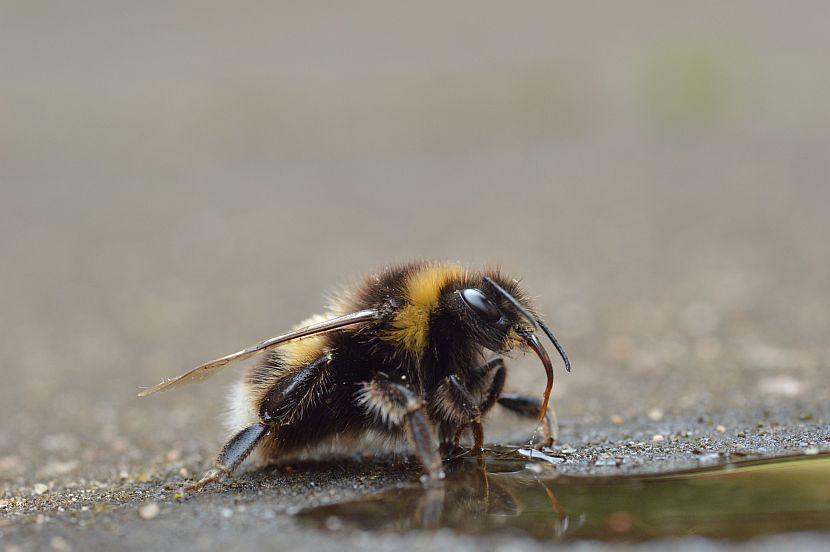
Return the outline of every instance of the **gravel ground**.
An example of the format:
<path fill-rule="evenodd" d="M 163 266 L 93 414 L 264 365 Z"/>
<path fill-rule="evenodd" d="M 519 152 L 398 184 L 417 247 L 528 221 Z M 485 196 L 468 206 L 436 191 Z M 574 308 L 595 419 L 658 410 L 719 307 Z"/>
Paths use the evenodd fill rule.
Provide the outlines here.
<path fill-rule="evenodd" d="M 358 550 L 372 543 L 385 548 L 418 548 L 441 543 L 463 549 L 537 549 L 546 545 L 514 535 L 495 538 L 457 535 L 443 531 L 434 534 L 374 535 L 352 531 L 329 533 L 304 528 L 291 515 L 305 507 L 347 500 L 408 481 L 418 481 L 418 465 L 405 465 L 388 457 L 365 458 L 349 457 L 324 461 L 301 461 L 282 466 L 245 470 L 233 480 L 186 499 L 179 492 L 185 476 L 203 468 L 208 459 L 174 451 L 144 466 L 144 471 L 95 480 L 84 477 L 51 476 L 31 485 L 13 486 L 6 490 L 0 528 L 6 550 L 43 548 L 92 550 L 116 547 L 127 549 L 178 549 L 189 546 L 209 550 L 232 546 L 239 549 L 273 548 L 290 549 L 299 546 L 335 546 Z M 691 419 L 687 416 L 628 420 L 618 425 L 563 423 L 563 442 L 556 449 L 568 459 L 557 468 L 564 473 L 599 474 L 640 473 L 702 466 L 724 461 L 775 455 L 830 451 L 830 426 L 826 411 L 808 413 L 722 413 Z M 727 545 L 733 547 L 775 546 L 781 542 L 818 549 L 827 544 L 823 536 L 795 535 Z M 716 547 L 715 543 L 687 538 L 678 544 L 696 551 Z"/>
<path fill-rule="evenodd" d="M 451 259 L 475 265 L 494 262 L 523 278 L 574 361 L 573 374 L 558 373 L 554 397 L 562 424 L 562 443 L 575 450 L 561 469 L 611 473 L 671 469 L 732 456 L 827 450 L 830 395 L 830 250 L 827 246 L 830 160 L 827 3 L 806 1 L 782 10 L 778 2 L 695 3 L 682 6 L 644 0 L 622 6 L 492 5 L 475 12 L 430 2 L 390 10 L 385 3 L 336 15 L 308 6 L 227 10 L 221 3 L 177 4 L 8 6 L 0 18 L 0 64 L 4 69 L 0 136 L 0 550 L 54 549 L 293 548 L 536 548 L 541 544 L 509 536 L 483 539 L 452 534 L 331 535 L 300 528 L 287 512 L 305 505 L 352 498 L 418 476 L 388 457 L 298 464 L 288 469 L 248 470 L 230 483 L 180 503 L 173 495 L 182 481 L 203 473 L 225 437 L 220 420 L 231 372 L 203 385 L 139 401 L 137 389 L 280 332 L 321 308 L 325 291 L 391 262 L 420 258 Z M 540 393 L 543 371 L 530 357 L 511 361 L 509 391 Z M 494 412 L 487 438 L 506 439 L 527 427 L 509 415 Z M 748 547 L 826 546 L 826 536 L 781 536 Z M 706 550 L 722 544 L 690 539 L 683 547 Z"/>

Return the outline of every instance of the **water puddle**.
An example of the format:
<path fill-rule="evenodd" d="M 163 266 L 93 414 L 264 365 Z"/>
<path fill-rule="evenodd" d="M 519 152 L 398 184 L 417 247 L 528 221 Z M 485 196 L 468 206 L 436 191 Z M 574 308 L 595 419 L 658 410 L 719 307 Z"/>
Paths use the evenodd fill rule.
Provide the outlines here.
<path fill-rule="evenodd" d="M 421 529 L 449 528 L 464 533 L 524 533 L 540 539 L 563 540 L 643 541 L 653 539 L 694 535 L 718 539 L 742 540 L 761 535 L 801 531 L 830 531 L 830 454 L 751 461 L 655 475 L 606 477 L 596 476 L 568 476 L 558 473 L 550 461 L 528 458 L 508 449 L 498 449 L 488 452 L 484 459 L 462 458 L 449 465 L 447 478 L 440 488 L 426 489 L 416 485 L 387 490 L 358 500 L 308 509 L 298 514 L 299 520 L 326 530 L 352 529 L 402 532 Z"/>

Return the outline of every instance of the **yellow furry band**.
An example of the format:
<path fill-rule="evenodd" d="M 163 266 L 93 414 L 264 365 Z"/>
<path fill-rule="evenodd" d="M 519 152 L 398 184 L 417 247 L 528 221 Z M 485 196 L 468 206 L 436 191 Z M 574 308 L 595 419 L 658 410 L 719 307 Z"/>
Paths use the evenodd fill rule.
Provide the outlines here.
<path fill-rule="evenodd" d="M 408 278 L 406 285 L 406 295 L 408 299 L 408 303 L 395 317 L 392 323 L 392 329 L 384 336 L 387 340 L 396 343 L 399 349 L 417 357 L 421 356 L 428 342 L 430 317 L 439 305 L 441 292 L 446 285 L 454 281 L 461 281 L 464 277 L 464 269 L 458 265 L 452 264 L 432 264 L 421 267 Z"/>

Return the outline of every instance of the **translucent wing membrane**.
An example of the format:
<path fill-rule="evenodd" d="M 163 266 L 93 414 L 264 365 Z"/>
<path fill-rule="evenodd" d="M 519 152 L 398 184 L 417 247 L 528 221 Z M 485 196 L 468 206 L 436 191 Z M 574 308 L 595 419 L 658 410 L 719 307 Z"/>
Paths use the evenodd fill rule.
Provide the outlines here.
<path fill-rule="evenodd" d="M 310 325 L 282 335 L 274 337 L 237 352 L 206 363 L 174 378 L 166 380 L 151 388 L 141 391 L 138 396 L 143 397 L 162 391 L 180 387 L 187 384 L 201 382 L 211 377 L 228 365 L 238 361 L 242 361 L 264 351 L 272 349 L 287 342 L 331 331 L 352 325 L 375 320 L 379 317 L 378 311 L 371 309 L 357 312 Z"/>

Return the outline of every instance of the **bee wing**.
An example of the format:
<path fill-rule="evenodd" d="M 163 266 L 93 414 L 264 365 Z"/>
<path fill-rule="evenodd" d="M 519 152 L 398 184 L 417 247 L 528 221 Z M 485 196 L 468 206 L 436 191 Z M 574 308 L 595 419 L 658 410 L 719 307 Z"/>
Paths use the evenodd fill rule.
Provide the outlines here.
<path fill-rule="evenodd" d="M 310 325 L 282 335 L 271 338 L 237 352 L 206 363 L 190 370 L 174 378 L 166 380 L 153 387 L 141 391 L 137 396 L 144 397 L 162 391 L 179 387 L 187 384 L 200 382 L 206 380 L 231 363 L 247 359 L 261 352 L 269 350 L 287 342 L 318 334 L 323 333 L 359 323 L 375 320 L 379 317 L 378 311 L 370 309 L 349 314 Z"/>

